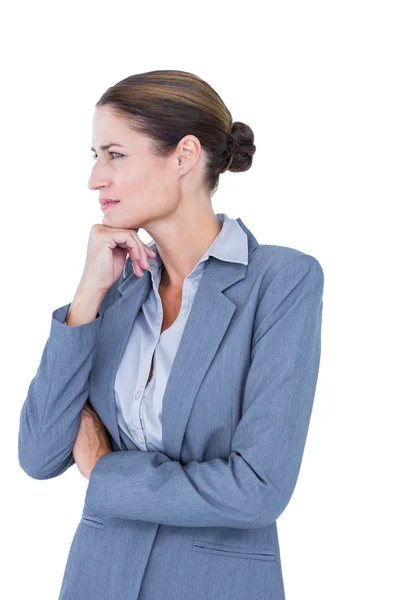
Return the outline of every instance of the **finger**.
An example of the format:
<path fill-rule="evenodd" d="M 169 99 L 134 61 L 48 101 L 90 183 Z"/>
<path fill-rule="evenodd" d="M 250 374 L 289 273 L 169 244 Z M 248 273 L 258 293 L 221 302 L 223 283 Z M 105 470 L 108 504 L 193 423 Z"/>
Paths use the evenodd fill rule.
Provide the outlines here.
<path fill-rule="evenodd" d="M 155 252 L 150 248 L 146 245 L 144 247 L 145 250 L 151 258 L 157 257 L 156 256 L 156 252 Z"/>
<path fill-rule="evenodd" d="M 140 277 L 143 276 L 144 272 L 140 265 L 139 265 L 137 260 L 132 260 L 132 266 L 135 274 Z"/>
<path fill-rule="evenodd" d="M 133 231 L 132 231 L 130 236 L 126 239 L 125 243 L 128 248 L 128 252 L 132 262 L 137 261 L 142 269 L 148 268 L 146 261 L 147 261 L 147 256 L 144 249 L 141 241 Z"/>
<path fill-rule="evenodd" d="M 136 274 L 142 275 L 144 269 L 148 269 L 150 266 L 149 262 L 149 258 L 153 257 L 148 257 L 145 251 L 146 246 L 140 243 L 139 248 L 139 258 L 136 253 L 133 259 L 131 255 L 131 257 L 133 266 Z"/>
<path fill-rule="evenodd" d="M 139 263 L 143 270 L 143 268 L 148 268 L 149 266 L 147 254 L 145 250 L 146 245 L 136 236 L 136 238 L 138 245 L 140 255 L 139 262 Z"/>
<path fill-rule="evenodd" d="M 154 258 L 156 255 L 157 254 L 146 245 L 145 245 L 143 246 L 146 253 L 152 258 Z M 133 228 L 133 232 L 134 230 L 137 235 L 138 232 L 138 228 Z"/>
<path fill-rule="evenodd" d="M 156 252 L 155 252 L 146 244 L 145 244 L 137 237 L 138 244 L 141 258 L 148 262 L 148 257 L 151 258 L 155 258 L 156 256 Z M 149 268 L 141 261 L 143 260 L 139 260 L 139 264 L 145 268 Z M 137 229 L 133 230 L 137 233 Z"/>

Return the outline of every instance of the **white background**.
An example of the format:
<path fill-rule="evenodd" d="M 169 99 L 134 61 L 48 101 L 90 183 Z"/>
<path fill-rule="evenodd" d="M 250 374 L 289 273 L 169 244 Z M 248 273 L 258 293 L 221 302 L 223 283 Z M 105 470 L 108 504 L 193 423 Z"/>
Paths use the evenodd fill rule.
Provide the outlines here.
<path fill-rule="evenodd" d="M 317 392 L 299 480 L 289 505 L 277 521 L 287 600 L 399 599 L 399 549 L 399 361 L 399 220 L 394 217 L 399 203 L 399 3 L 378 1 L 182 2 L 178 3 L 97 2 L 17 2 L 1 8 L 1 205 L 2 343 L 1 530 L 2 570 L 0 595 L 5 598 L 57 599 L 72 537 L 80 518 L 87 484 L 75 465 L 60 477 L 42 481 L 30 479 L 18 465 L 17 444 L 20 411 L 49 333 L 52 310 L 71 301 L 82 273 L 90 227 L 103 219 L 96 192 L 88 190 L 88 179 L 94 162 L 90 150 L 94 104 L 108 87 L 131 74 L 158 69 L 180 69 L 198 74 L 216 89 L 236 120 L 247 122 L 253 129 L 257 148 L 251 170 L 243 173 L 224 173 L 213 201 L 214 211 L 241 218 L 261 243 L 290 246 L 317 257 L 325 273 L 322 352 Z M 140 229 L 140 238 L 147 243 L 151 238 Z"/>

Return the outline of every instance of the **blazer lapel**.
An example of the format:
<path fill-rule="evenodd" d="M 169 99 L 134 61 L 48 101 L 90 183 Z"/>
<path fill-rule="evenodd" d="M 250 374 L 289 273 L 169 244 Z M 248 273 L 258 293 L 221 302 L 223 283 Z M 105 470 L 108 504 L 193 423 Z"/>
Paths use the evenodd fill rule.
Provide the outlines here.
<path fill-rule="evenodd" d="M 223 294 L 224 290 L 246 277 L 247 266 L 240 263 L 224 262 L 211 255 L 209 263 L 205 267 L 169 376 L 163 399 L 163 444 L 167 455 L 173 460 L 180 460 L 180 452 L 187 422 L 200 385 L 218 349 L 236 309 L 236 305 Z M 145 270 L 143 277 L 138 277 L 132 272 L 117 289 L 120 296 L 103 314 L 95 358 L 91 374 L 90 386 L 95 400 L 94 407 L 120 450 L 125 447 L 118 427 L 114 387 L 118 367 L 138 313 L 151 287 L 151 274 Z M 239 218 L 238 222 L 247 235 L 249 256 L 258 245 L 257 240 Z"/>

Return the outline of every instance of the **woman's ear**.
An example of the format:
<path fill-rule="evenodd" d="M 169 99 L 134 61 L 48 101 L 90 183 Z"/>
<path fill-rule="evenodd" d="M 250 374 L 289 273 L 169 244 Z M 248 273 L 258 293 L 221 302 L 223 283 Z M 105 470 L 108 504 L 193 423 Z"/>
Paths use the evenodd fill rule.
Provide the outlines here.
<path fill-rule="evenodd" d="M 187 162 L 189 167 L 192 168 L 198 159 L 200 155 L 201 151 L 201 146 L 200 142 L 196 136 L 188 135 L 182 138 L 177 147 L 178 161 L 179 166 Z"/>

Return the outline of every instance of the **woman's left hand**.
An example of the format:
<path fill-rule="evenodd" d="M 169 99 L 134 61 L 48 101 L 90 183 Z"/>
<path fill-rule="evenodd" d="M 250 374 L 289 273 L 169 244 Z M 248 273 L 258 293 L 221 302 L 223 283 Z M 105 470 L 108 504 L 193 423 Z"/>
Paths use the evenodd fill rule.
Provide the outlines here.
<path fill-rule="evenodd" d="M 92 406 L 86 402 L 82 409 L 80 426 L 73 448 L 73 454 L 77 467 L 83 476 L 89 479 L 92 470 L 100 457 L 107 453 L 112 451 L 112 448 L 109 434 L 99 416 Z"/>

